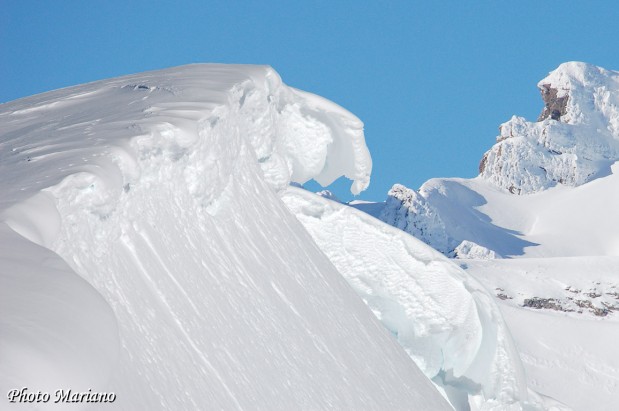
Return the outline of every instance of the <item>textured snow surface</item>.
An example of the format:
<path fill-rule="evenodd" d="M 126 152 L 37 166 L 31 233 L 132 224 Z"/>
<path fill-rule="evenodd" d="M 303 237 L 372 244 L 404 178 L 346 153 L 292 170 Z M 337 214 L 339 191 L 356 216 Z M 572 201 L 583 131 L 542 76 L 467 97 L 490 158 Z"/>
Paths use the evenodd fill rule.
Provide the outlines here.
<path fill-rule="evenodd" d="M 559 399 L 576 410 L 612 411 L 616 409 L 619 396 L 619 356 L 616 343 L 619 338 L 619 321 L 617 310 L 602 316 L 604 307 L 619 307 L 619 257 L 582 257 L 564 258 L 538 258 L 508 259 L 489 261 L 466 261 L 467 272 L 502 296 L 499 303 L 505 319 L 511 331 L 527 373 L 530 386 L 538 392 Z M 553 308 L 546 309 L 522 308 L 524 298 L 541 298 L 551 301 Z"/>
<path fill-rule="evenodd" d="M 292 187 L 282 194 L 284 201 L 309 231 L 316 242 L 377 316 L 393 334 L 424 372 L 445 390 L 447 396 L 456 409 L 503 410 L 536 409 L 541 406 L 536 395 L 528 395 L 526 381 L 518 356 L 497 306 L 493 299 L 478 282 L 442 255 L 418 240 L 354 208 L 331 201 L 298 188 Z"/>
<path fill-rule="evenodd" d="M 455 257 L 464 250 L 468 241 L 479 246 L 477 250 L 487 256 L 510 256 L 524 253 L 524 248 L 534 244 L 519 237 L 517 231 L 495 223 L 493 217 L 506 211 L 500 206 L 513 207 L 519 198 L 485 180 L 479 178 L 471 180 L 453 178 L 449 179 L 432 179 L 423 184 L 418 192 L 397 184 L 393 187 L 379 217 L 382 221 L 399 228 L 420 239 L 449 257 Z M 499 207 L 487 206 L 488 201 L 499 199 Z M 524 218 L 520 215 L 504 213 L 517 219 Z M 494 213 L 489 216 L 485 210 Z"/>
<path fill-rule="evenodd" d="M 567 99 L 563 112 L 556 120 L 549 117 L 539 122 L 531 122 L 517 116 L 500 126 L 496 144 L 484 155 L 480 165 L 480 176 L 515 194 L 526 194 L 540 191 L 554 186 L 558 183 L 569 186 L 577 186 L 609 173 L 609 166 L 619 158 L 619 73 L 584 63 L 564 63 L 538 84 L 540 90 L 551 90 L 558 97 Z"/>
<path fill-rule="evenodd" d="M 116 392 L 117 401 L 105 405 L 106 410 L 311 409 L 398 409 L 439 410 L 450 409 L 445 400 L 367 308 L 276 195 L 277 189 L 313 178 L 325 184 L 343 174 L 354 180 L 352 192 L 358 192 L 368 185 L 371 161 L 364 143 L 361 122 L 345 110 L 321 98 L 286 87 L 271 68 L 258 66 L 193 65 L 97 82 L 22 99 L 0 106 L 1 227 L 0 232 L 0 385 L 2 409 L 26 409 L 18 404 L 7 404 L 4 392 L 25 386 L 34 391 L 64 389 Z M 88 405 L 48 403 L 31 409 L 82 409 Z"/>
<path fill-rule="evenodd" d="M 619 172 L 618 163 L 611 166 L 611 174 L 577 187 L 556 186 L 542 192 L 523 196 L 516 196 L 479 177 L 474 179 L 432 179 L 425 183 L 413 196 L 425 205 L 421 210 L 431 210 L 432 214 L 416 213 L 420 208 L 412 207 L 390 195 L 379 216 L 387 223 L 401 228 L 449 256 L 454 256 L 455 249 L 464 241 L 472 242 L 494 253 L 496 257 L 519 257 L 619 256 L 619 216 L 616 212 L 619 207 Z M 410 228 L 412 224 L 402 225 L 401 221 L 414 223 L 427 229 L 420 233 Z M 403 188 L 409 192 L 414 190 Z"/>

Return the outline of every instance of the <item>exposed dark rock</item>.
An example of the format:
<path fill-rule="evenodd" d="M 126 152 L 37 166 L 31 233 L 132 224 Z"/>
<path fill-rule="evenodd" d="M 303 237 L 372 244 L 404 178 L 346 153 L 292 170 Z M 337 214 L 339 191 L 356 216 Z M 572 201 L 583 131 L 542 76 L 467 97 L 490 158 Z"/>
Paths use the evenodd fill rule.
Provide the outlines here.
<path fill-rule="evenodd" d="M 529 299 L 525 299 L 523 305 L 524 307 L 528 307 L 536 309 L 550 309 L 558 311 L 573 311 L 564 309 L 558 301 L 552 298 L 544 298 L 534 297 Z"/>
<path fill-rule="evenodd" d="M 497 298 L 501 299 L 502 300 L 510 300 L 514 298 L 508 295 L 504 292 L 505 290 L 501 288 L 496 288 L 497 294 L 496 293 Z"/>
<path fill-rule="evenodd" d="M 488 153 L 485 153 L 482 158 L 479 165 L 479 172 L 481 175 L 484 171 L 486 167 L 488 159 Z"/>
<path fill-rule="evenodd" d="M 608 309 L 610 308 L 603 308 L 595 307 L 590 300 L 574 300 L 574 303 L 579 307 L 588 309 L 590 312 L 597 316 L 605 316 L 607 315 L 612 311 Z"/>
<path fill-rule="evenodd" d="M 545 104 L 544 108 L 538 119 L 540 121 L 550 118 L 554 120 L 560 121 L 560 118 L 567 113 L 567 103 L 570 95 L 566 95 L 562 97 L 557 97 L 558 89 L 552 88 L 550 84 L 543 84 L 540 91 Z"/>

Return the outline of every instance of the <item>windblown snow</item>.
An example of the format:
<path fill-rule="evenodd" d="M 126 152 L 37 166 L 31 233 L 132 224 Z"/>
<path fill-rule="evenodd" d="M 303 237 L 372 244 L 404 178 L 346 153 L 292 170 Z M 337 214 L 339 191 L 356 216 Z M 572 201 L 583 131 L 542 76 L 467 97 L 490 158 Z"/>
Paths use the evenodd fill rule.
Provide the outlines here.
<path fill-rule="evenodd" d="M 352 181 L 351 191 L 357 195 L 369 185 L 372 164 L 359 118 L 321 97 L 286 86 L 270 67 L 203 64 L 127 76 L 59 90 L 0 105 L 0 348 L 0 409 L 53 409 L 172 410 L 451 410 L 464 411 L 611 410 L 619 393 L 619 365 L 613 343 L 617 338 L 619 228 L 616 162 L 619 157 L 619 74 L 582 63 L 566 63 L 539 83 L 545 107 L 537 123 L 516 117 L 500 127 L 501 136 L 482 161 L 479 178 L 431 179 L 417 191 L 395 184 L 386 203 L 341 204 L 329 190 L 314 194 L 296 187 L 312 179 L 325 186 L 343 175 Z M 54 402 L 56 391 L 115 393 L 115 402 L 104 404 Z M 52 393 L 51 402 L 10 403 L 10 390 Z"/>
<path fill-rule="evenodd" d="M 270 67 L 252 66 L 194 65 L 91 83 L 14 101 L 0 106 L 0 188 L 3 194 L 0 203 L 0 371 L 1 409 L 87 409 L 195 411 L 213 409 L 391 409 L 446 410 L 452 408 L 357 295 L 276 194 L 291 182 L 302 183 L 312 178 L 324 185 L 343 175 L 353 180 L 351 191 L 358 193 L 368 185 L 372 162 L 365 146 L 361 122 L 342 108 L 319 97 L 287 87 Z M 460 330 L 442 338 L 451 349 L 467 353 L 462 359 L 451 358 L 458 376 L 475 359 L 475 348 L 484 337 L 472 326 L 470 337 Z M 106 404 L 54 403 L 54 390 L 90 391 L 115 393 L 116 401 Z M 53 399 L 47 403 L 12 404 L 6 396 L 10 389 L 50 392 Z M 455 281 L 454 288 L 470 309 L 461 319 L 475 324 L 475 309 L 465 289 Z M 428 347 L 433 371 L 439 368 L 438 348 Z M 458 348 L 456 343 L 469 338 L 471 343 Z M 439 327 L 454 329 L 444 321 Z"/>
<path fill-rule="evenodd" d="M 283 199 L 312 235 L 316 242 L 377 316 L 393 334 L 428 377 L 443 388 L 452 405 L 457 409 L 504 410 L 540 409 L 539 399 L 535 396 L 529 400 L 526 379 L 520 361 L 497 306 L 492 298 L 479 283 L 439 253 L 413 237 L 385 224 L 362 212 L 297 188 L 291 187 L 283 195 Z"/>

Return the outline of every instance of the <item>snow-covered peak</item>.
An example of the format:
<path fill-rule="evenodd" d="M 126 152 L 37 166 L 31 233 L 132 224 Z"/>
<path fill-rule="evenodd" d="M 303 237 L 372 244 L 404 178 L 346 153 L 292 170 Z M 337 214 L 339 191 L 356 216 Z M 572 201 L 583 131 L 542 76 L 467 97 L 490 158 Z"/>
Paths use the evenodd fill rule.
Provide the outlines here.
<path fill-rule="evenodd" d="M 576 90 L 579 88 L 596 87 L 603 83 L 605 78 L 616 76 L 618 73 L 584 62 L 571 61 L 560 64 L 556 69 L 550 72 L 548 76 L 538 82 L 538 88 L 542 89 L 546 84 L 558 90 L 558 97 L 562 97 L 568 95 L 571 90 Z"/>
<path fill-rule="evenodd" d="M 569 62 L 561 65 L 538 83 L 545 106 L 537 122 L 532 122 L 516 115 L 500 126 L 496 144 L 483 157 L 480 164 L 480 176 L 515 194 L 527 194 L 543 190 L 558 184 L 577 186 L 609 173 L 611 164 L 619 158 L 619 73 L 581 62 Z"/>
<path fill-rule="evenodd" d="M 549 104 L 561 102 L 564 108 L 560 113 L 560 121 L 569 124 L 588 124 L 605 119 L 612 123 L 617 117 L 617 104 L 619 100 L 619 72 L 607 70 L 591 64 L 580 62 L 570 62 L 562 64 L 537 84 L 540 90 L 546 106 L 540 119 L 548 118 L 553 113 L 549 110 Z M 616 138 L 619 138 L 615 123 L 611 130 Z"/>

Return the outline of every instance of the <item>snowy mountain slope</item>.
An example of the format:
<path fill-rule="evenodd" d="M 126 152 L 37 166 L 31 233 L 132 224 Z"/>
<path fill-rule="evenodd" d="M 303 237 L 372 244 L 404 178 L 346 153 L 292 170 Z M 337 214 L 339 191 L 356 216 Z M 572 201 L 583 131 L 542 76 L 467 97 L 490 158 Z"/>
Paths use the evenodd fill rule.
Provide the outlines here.
<path fill-rule="evenodd" d="M 283 200 L 312 235 L 316 242 L 377 316 L 394 335 L 427 376 L 444 388 L 450 400 L 457 410 L 477 409 L 484 410 L 537 409 L 542 406 L 534 394 L 529 398 L 525 376 L 508 331 L 492 298 L 479 283 L 439 253 L 421 242 L 353 208 L 318 196 L 298 188 L 291 187 L 283 193 Z"/>
<path fill-rule="evenodd" d="M 2 297 L 0 345 L 0 389 L 4 392 L 27 385 L 30 390 L 84 390 L 85 384 L 95 392 L 115 392 L 117 400 L 104 408 L 117 410 L 296 409 L 396 409 L 441 410 L 451 408 L 356 295 L 275 193 L 280 187 L 314 178 L 325 184 L 343 174 L 353 179 L 353 193 L 368 185 L 371 162 L 363 140 L 362 123 L 346 111 L 318 97 L 286 87 L 271 68 L 253 66 L 193 65 L 97 82 L 22 99 L 0 106 L 1 220 L 9 226 L 0 230 Z M 33 409 L 92 409 L 88 404 L 50 403 L 28 404 Z M 26 372 L 5 347 L 18 347 L 31 358 Z M 49 302 L 40 298 L 51 267 L 55 267 L 54 280 L 60 290 L 50 289 Z M 72 341 L 81 367 L 73 367 L 63 359 Z M 42 372 L 50 368 L 62 371 L 62 380 Z M 21 332 L 24 319 L 29 321 L 31 333 Z M 21 408 L 4 400 L 2 410 Z M 76 324 L 69 334 L 63 331 L 66 324 Z"/>
<path fill-rule="evenodd" d="M 619 216 L 619 166 L 617 162 L 619 74 L 583 63 L 565 63 L 539 83 L 546 107 L 536 123 L 516 117 L 501 126 L 497 144 L 484 156 L 479 176 L 473 179 L 441 178 L 429 180 L 417 191 L 395 184 L 384 204 L 353 204 L 361 210 L 367 210 L 384 221 L 417 237 L 448 256 L 457 258 L 461 266 L 495 295 L 522 360 L 532 388 L 540 393 L 557 399 L 576 410 L 614 410 L 619 396 L 619 352 L 616 348 L 619 275 Z"/>
<path fill-rule="evenodd" d="M 454 256 L 455 249 L 464 241 L 469 241 L 501 256 L 528 255 L 526 256 L 616 255 L 619 239 L 613 230 L 590 230 L 599 226 L 619 227 L 619 221 L 613 211 L 618 204 L 615 162 L 619 156 L 619 73 L 583 63 L 564 63 L 539 83 L 546 105 L 539 122 L 532 123 L 516 117 L 501 126 L 497 144 L 484 155 L 479 177 L 475 179 L 431 179 L 416 192 L 400 185 L 394 186 L 380 215 L 381 219 L 418 237 L 447 255 Z M 524 199 L 512 198 L 514 194 L 531 194 Z M 573 191 L 566 188 L 580 185 Z M 594 197 L 601 201 L 589 201 Z"/>
<path fill-rule="evenodd" d="M 619 257 L 582 256 L 565 258 L 535 258 L 501 259 L 490 261 L 463 260 L 468 272 L 496 293 L 504 317 L 511 331 L 524 364 L 531 387 L 537 391 L 559 399 L 577 410 L 615 410 L 619 394 L 619 358 L 616 342 L 619 337 L 619 319 L 616 314 L 619 309 Z"/>
<path fill-rule="evenodd" d="M 619 255 L 619 231 L 612 228 L 619 228 L 619 217 L 615 211 L 619 208 L 619 165 L 613 164 L 610 175 L 600 178 L 578 187 L 559 186 L 534 194 L 523 196 L 516 196 L 478 177 L 470 180 L 453 178 L 447 179 L 432 179 L 425 183 L 415 195 L 421 198 L 435 214 L 426 219 L 424 214 L 415 214 L 413 209 L 395 198 L 388 200 L 382 211 L 381 219 L 398 227 L 398 221 L 420 221 L 430 228 L 418 237 L 448 255 L 454 255 L 453 250 L 464 241 L 470 241 L 486 248 L 501 256 L 548 257 L 593 256 Z M 404 219 L 396 220 L 393 215 L 406 215 Z M 406 232 L 416 233 L 407 227 L 402 227 Z M 440 242 L 433 240 L 440 237 L 448 239 Z M 439 217 L 442 224 L 432 224 Z"/>

